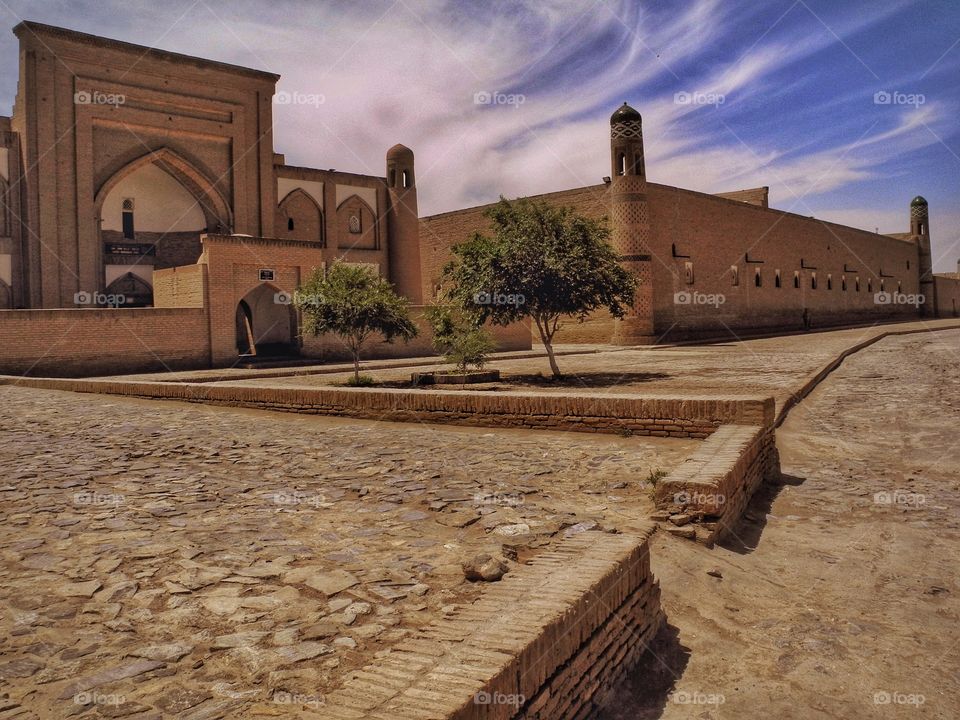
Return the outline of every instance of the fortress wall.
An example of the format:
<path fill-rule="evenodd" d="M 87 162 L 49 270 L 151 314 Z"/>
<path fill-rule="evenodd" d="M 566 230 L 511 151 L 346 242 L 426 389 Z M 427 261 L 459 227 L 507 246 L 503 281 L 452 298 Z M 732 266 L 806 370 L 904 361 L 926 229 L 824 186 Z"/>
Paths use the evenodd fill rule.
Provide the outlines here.
<path fill-rule="evenodd" d="M 877 304 L 874 295 L 883 289 L 910 295 L 919 293 L 916 244 L 865 231 L 691 191 L 651 184 L 649 188 L 655 274 L 655 316 L 658 332 L 673 337 L 760 328 L 803 328 L 803 311 L 807 308 L 813 327 L 916 317 L 915 305 Z M 722 296 L 723 303 L 694 298 L 687 304 L 675 302 L 675 292 Z M 687 281 L 687 263 L 692 263 L 693 281 Z M 739 282 L 734 286 L 732 265 L 738 268 Z M 781 288 L 775 286 L 775 273 L 781 270 Z M 755 271 L 761 272 L 761 287 L 755 286 Z M 800 288 L 794 288 L 794 272 L 799 272 Z M 856 277 L 860 277 L 860 292 L 856 291 Z M 847 291 L 842 289 L 844 275 L 847 281 Z M 817 289 L 811 286 L 816 275 Z"/>
<path fill-rule="evenodd" d="M 917 246 L 907 241 L 763 207 L 759 205 L 648 182 L 654 274 L 654 310 L 657 333 L 670 339 L 723 334 L 742 329 L 802 329 L 804 308 L 808 308 L 812 327 L 865 323 L 914 317 L 918 313 L 913 305 L 876 304 L 881 278 L 886 291 L 908 294 L 918 294 Z M 430 297 L 450 253 L 450 247 L 489 227 L 481 206 L 420 219 L 425 280 Z M 608 195 L 604 184 L 532 197 L 568 206 L 589 217 L 600 218 L 608 215 Z M 559 343 L 609 343 L 614 328 L 607 313 L 599 313 L 583 324 L 568 321 L 556 336 Z M 686 291 L 723 296 L 723 305 L 674 303 L 674 293 Z M 686 283 L 686 265 L 693 263 L 693 284 Z M 738 266 L 739 284 L 734 287 L 730 267 Z M 761 287 L 754 286 L 754 271 L 761 269 Z M 775 287 L 775 270 L 781 270 L 781 288 Z M 800 289 L 794 288 L 794 272 L 800 272 Z M 814 272 L 817 277 L 817 290 L 810 287 Z M 672 244 L 677 246 L 677 254 L 690 257 L 673 257 Z M 856 277 L 861 281 L 860 293 L 856 292 Z M 847 291 L 842 290 L 843 275 L 847 280 Z"/>
<path fill-rule="evenodd" d="M 954 277 L 934 276 L 937 309 L 939 317 L 960 317 L 960 277 L 952 278 Z"/>
<path fill-rule="evenodd" d="M 175 309 L 139 308 L 135 309 L 61 309 L 4 311 L 0 317 L 0 373 L 15 375 L 54 376 L 103 375 L 127 372 L 175 370 L 209 366 L 208 314 L 202 309 Z"/>

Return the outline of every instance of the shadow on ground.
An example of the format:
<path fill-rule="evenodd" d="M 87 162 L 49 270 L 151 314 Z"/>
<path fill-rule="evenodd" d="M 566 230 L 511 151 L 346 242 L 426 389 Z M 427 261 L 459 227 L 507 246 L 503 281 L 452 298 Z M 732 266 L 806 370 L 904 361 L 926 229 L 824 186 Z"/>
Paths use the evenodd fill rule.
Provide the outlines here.
<path fill-rule="evenodd" d="M 661 717 L 678 680 L 682 677 L 690 656 L 690 650 L 679 641 L 679 629 L 666 622 L 653 640 L 639 662 L 616 687 L 614 691 L 605 699 L 601 708 L 591 716 L 591 720 L 653 720 Z"/>
<path fill-rule="evenodd" d="M 754 494 L 739 521 L 730 533 L 716 545 L 742 555 L 748 554 L 754 551 L 758 545 L 769 514 L 775 501 L 784 487 L 801 485 L 806 479 L 778 472 L 776 477 L 763 483 Z"/>

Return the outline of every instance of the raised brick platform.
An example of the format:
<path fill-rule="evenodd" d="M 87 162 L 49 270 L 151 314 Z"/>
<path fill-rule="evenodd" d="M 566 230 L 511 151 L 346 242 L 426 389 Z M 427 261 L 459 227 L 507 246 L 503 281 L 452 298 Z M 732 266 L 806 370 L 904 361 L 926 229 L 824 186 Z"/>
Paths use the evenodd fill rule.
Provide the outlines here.
<path fill-rule="evenodd" d="M 588 717 L 603 697 L 637 661 L 663 621 L 658 585 L 650 572 L 648 538 L 653 530 L 652 524 L 635 536 L 587 532 L 566 540 L 555 550 L 543 553 L 521 569 L 488 588 L 477 602 L 437 621 L 416 636 L 401 643 L 372 664 L 349 677 L 342 688 L 328 696 L 319 717 L 325 720 L 520 720 L 572 720 Z"/>
<path fill-rule="evenodd" d="M 698 541 L 711 545 L 729 532 L 739 519 L 750 498 L 765 478 L 776 472 L 777 463 L 774 433 L 771 427 L 725 425 L 712 434 L 687 460 L 658 482 L 654 499 L 660 512 L 660 518 L 689 516 L 690 525 L 682 525 Z"/>
<path fill-rule="evenodd" d="M 755 396 L 712 397 L 704 396 L 679 397 L 662 394 L 628 395 L 502 393 L 481 393 L 468 391 L 390 390 L 355 388 L 307 388 L 267 387 L 226 383 L 208 384 L 37 378 L 0 378 L 0 382 L 47 389 L 115 394 L 292 412 L 392 421 L 441 423 L 457 425 L 567 430 L 587 432 L 628 433 L 642 436 L 706 438 L 724 424 L 771 426 L 774 415 L 774 399 Z"/>

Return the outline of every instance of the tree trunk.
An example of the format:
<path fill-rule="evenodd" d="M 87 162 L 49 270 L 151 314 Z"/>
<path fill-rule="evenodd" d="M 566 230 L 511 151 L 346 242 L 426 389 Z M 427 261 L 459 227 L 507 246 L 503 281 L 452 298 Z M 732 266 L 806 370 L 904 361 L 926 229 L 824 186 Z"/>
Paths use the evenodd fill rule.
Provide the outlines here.
<path fill-rule="evenodd" d="M 353 354 L 353 359 L 355 375 L 355 385 L 359 386 L 360 380 L 359 352 L 358 350 L 354 350 L 352 354 Z"/>
<path fill-rule="evenodd" d="M 542 324 L 540 318 L 534 318 L 543 344 L 547 352 L 549 362 L 554 378 L 558 379 L 562 376 L 556 361 L 552 344 L 552 333 L 548 335 L 547 329 L 548 321 L 544 320 Z"/>

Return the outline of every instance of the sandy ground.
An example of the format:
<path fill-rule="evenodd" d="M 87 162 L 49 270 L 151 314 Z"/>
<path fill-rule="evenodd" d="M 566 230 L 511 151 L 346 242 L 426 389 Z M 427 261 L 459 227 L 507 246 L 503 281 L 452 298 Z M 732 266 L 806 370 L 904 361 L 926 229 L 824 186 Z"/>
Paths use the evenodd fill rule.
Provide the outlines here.
<path fill-rule="evenodd" d="M 777 435 L 783 470 L 782 484 L 766 488 L 756 497 L 734 541 L 710 550 L 657 534 L 652 552 L 654 571 L 660 579 L 668 622 L 650 655 L 614 695 L 600 720 L 790 718 L 804 719 L 917 718 L 960 718 L 960 432 L 960 331 L 889 338 L 851 357 L 790 414 Z"/>

